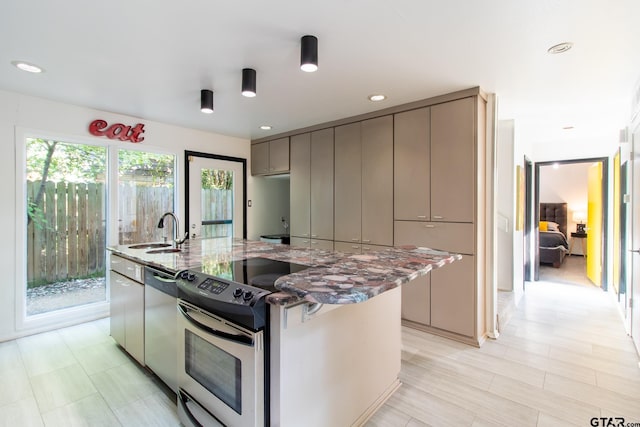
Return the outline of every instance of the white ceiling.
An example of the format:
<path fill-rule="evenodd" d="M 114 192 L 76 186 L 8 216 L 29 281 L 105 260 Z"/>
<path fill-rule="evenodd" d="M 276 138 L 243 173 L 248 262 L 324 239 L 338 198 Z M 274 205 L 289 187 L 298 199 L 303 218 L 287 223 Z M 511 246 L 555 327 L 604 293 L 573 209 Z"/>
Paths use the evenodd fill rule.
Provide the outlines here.
<path fill-rule="evenodd" d="M 3 0 L 0 6 L 0 88 L 64 102 L 239 137 L 256 138 L 476 86 L 499 96 L 499 119 L 515 119 L 518 136 L 534 144 L 599 144 L 616 147 L 619 129 L 628 123 L 633 88 L 640 77 L 640 1 L 636 0 L 447 0 L 277 0 L 241 1 L 187 0 L 183 1 L 121 0 L 97 1 Z M 299 71 L 299 38 L 307 33 L 319 38 L 319 69 L 315 74 Z M 241 68 L 257 69 L 258 97 L 250 99 L 240 95 Z M 202 88 L 215 90 L 215 112 L 209 116 L 199 112 L 199 96 Z M 20 71 L 11 65 L 12 60 L 27 60 L 46 68 L 39 76 Z M 566 41 L 574 42 L 574 48 L 560 56 L 547 54 L 549 46 Z M 366 99 L 372 93 L 385 93 L 389 99 L 375 104 Z M 261 124 L 273 125 L 271 132 L 258 129 Z M 575 126 L 571 131 L 561 130 L 565 126 Z"/>

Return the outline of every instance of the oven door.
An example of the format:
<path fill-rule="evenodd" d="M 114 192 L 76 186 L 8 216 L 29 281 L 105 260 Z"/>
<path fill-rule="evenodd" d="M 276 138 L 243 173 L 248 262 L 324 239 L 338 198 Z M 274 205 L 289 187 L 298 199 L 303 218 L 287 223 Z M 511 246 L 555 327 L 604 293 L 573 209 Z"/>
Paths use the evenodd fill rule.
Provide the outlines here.
<path fill-rule="evenodd" d="M 246 427 L 265 426 L 264 399 L 264 358 L 263 331 L 254 332 L 235 325 L 182 300 L 178 300 L 178 330 L 179 340 L 178 363 L 178 379 L 179 387 L 178 400 L 180 420 L 185 426 L 212 425 L 220 423 L 230 426 Z"/>

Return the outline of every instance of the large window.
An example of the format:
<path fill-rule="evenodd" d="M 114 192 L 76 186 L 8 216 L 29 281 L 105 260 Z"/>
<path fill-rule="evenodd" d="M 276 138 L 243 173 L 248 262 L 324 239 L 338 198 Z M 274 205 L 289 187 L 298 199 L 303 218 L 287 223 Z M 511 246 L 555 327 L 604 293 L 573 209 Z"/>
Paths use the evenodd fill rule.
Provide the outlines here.
<path fill-rule="evenodd" d="M 118 154 L 118 244 L 126 244 L 157 241 L 161 240 L 163 236 L 171 236 L 173 224 L 167 221 L 167 227 L 160 229 L 156 226 L 164 212 L 174 212 L 174 174 L 175 156 L 141 151 L 119 149 Z"/>

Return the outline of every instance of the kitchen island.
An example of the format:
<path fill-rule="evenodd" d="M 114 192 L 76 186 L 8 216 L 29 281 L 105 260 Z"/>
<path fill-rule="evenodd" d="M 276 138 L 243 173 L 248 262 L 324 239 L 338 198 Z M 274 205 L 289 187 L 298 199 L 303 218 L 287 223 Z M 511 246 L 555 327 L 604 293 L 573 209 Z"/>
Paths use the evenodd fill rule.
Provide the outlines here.
<path fill-rule="evenodd" d="M 310 267 L 278 278 L 274 285 L 279 291 L 266 296 L 268 316 L 264 329 L 264 363 L 258 354 L 257 370 L 264 364 L 265 380 L 256 393 L 256 413 L 264 412 L 265 424 L 276 426 L 294 426 L 359 425 L 364 423 L 400 385 L 398 378 L 401 357 L 400 316 L 400 285 L 461 258 L 456 255 L 424 248 L 409 247 L 393 248 L 364 255 L 291 247 L 285 245 L 230 239 L 204 239 L 189 241 L 180 251 L 164 250 L 135 249 L 127 246 L 109 248 L 113 253 L 143 265 L 174 274 L 181 271 L 197 269 L 199 273 L 233 280 L 233 264 L 240 260 L 264 259 L 301 265 Z M 226 424 L 240 425 L 227 418 Z M 186 363 L 182 357 L 178 365 Z"/>

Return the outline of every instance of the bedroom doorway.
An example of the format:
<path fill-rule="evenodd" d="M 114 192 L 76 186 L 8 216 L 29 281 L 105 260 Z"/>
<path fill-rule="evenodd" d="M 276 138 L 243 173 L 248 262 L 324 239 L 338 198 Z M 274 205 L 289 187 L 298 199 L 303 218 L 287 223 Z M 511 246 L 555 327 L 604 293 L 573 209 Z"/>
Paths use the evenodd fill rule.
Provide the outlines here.
<path fill-rule="evenodd" d="M 601 286 L 603 290 L 607 290 L 607 256 L 608 246 L 607 237 L 608 209 L 606 205 L 608 186 L 608 158 L 591 158 L 585 159 L 541 162 L 535 163 L 534 219 L 535 240 L 534 280 L 543 280 L 592 286 Z M 548 224 L 551 230 L 543 230 Z M 558 230 L 563 236 L 556 236 Z M 545 210 L 541 213 L 541 204 Z"/>

